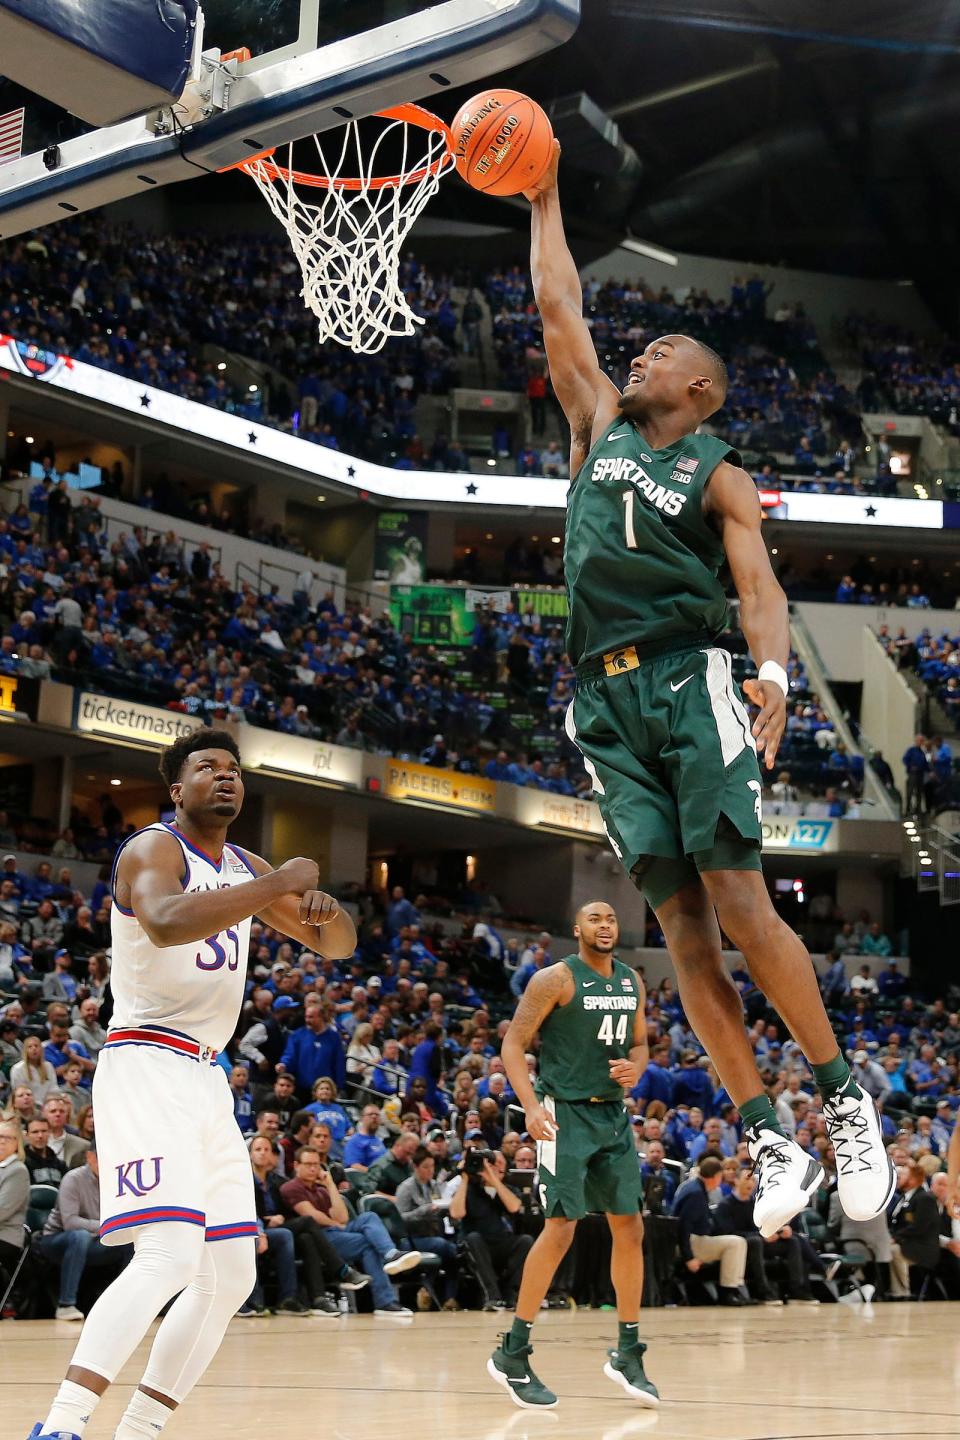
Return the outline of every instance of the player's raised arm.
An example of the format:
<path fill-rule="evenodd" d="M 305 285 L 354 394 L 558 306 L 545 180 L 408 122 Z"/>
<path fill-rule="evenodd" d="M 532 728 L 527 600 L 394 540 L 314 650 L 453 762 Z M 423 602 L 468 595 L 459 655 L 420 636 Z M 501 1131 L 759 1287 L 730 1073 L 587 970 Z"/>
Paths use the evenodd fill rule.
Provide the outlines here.
<path fill-rule="evenodd" d="M 353 954 L 357 943 L 357 933 L 352 917 L 340 907 L 335 898 L 312 887 L 301 895 L 287 893 L 254 912 L 263 922 L 287 935 L 291 939 L 306 945 L 324 958 L 344 959 Z M 275 873 L 265 859 L 245 850 L 243 855 L 260 878 Z"/>
<path fill-rule="evenodd" d="M 582 291 L 579 275 L 566 241 L 558 191 L 559 142 L 554 142 L 554 155 L 550 169 L 534 189 L 524 192 L 532 204 L 531 271 L 535 296 L 542 321 L 551 382 L 571 429 L 571 477 L 579 469 L 590 450 L 595 427 L 606 425 L 618 411 L 620 391 L 602 371 L 583 312 Z"/>
<path fill-rule="evenodd" d="M 753 727 L 759 757 L 763 756 L 767 769 L 772 769 L 786 722 L 787 665 L 790 646 L 787 598 L 773 572 L 761 532 L 762 513 L 754 482 L 745 471 L 724 461 L 714 471 L 705 495 L 705 512 L 714 519 L 722 541 L 740 603 L 740 625 L 761 676 L 744 682 L 743 688 L 749 699 L 761 709 Z M 778 678 L 763 678 L 764 665 L 768 665 Z"/>
<path fill-rule="evenodd" d="M 534 1140 L 552 1140 L 559 1127 L 538 1100 L 531 1083 L 527 1067 L 526 1054 L 542 1023 L 557 1004 L 572 993 L 574 987 L 570 970 L 566 965 L 558 963 L 534 974 L 522 996 L 502 1043 L 501 1054 L 510 1084 L 525 1112 L 527 1130 Z"/>
<path fill-rule="evenodd" d="M 182 849 L 174 837 L 157 831 L 146 831 L 126 844 L 119 860 L 115 883 L 117 900 L 124 909 L 131 910 L 152 942 L 162 948 L 200 941 L 269 908 L 274 903 L 286 899 L 297 907 L 303 894 L 313 892 L 319 875 L 316 863 L 302 857 L 244 884 L 216 890 L 183 893 L 184 862 Z"/>

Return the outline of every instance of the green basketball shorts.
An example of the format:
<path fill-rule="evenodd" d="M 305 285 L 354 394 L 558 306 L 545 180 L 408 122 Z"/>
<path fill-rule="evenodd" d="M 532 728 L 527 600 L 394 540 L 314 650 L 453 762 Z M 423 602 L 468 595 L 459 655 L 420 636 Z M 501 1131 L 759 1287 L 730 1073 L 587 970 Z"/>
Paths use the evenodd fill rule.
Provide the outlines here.
<path fill-rule="evenodd" d="M 630 1119 L 622 1101 L 565 1101 L 545 1094 L 541 1103 L 557 1121 L 557 1135 L 553 1141 L 537 1143 L 540 1194 L 545 1216 L 578 1219 L 589 1213 L 630 1214 L 640 1211 L 642 1186 Z"/>
<path fill-rule="evenodd" d="M 742 696 L 732 679 L 730 653 L 716 647 L 688 648 L 642 662 L 629 647 L 578 669 L 576 692 L 566 716 L 566 731 L 583 755 L 610 843 L 622 864 L 655 909 L 705 869 L 760 869 L 761 823 L 761 780 L 756 748 Z"/>

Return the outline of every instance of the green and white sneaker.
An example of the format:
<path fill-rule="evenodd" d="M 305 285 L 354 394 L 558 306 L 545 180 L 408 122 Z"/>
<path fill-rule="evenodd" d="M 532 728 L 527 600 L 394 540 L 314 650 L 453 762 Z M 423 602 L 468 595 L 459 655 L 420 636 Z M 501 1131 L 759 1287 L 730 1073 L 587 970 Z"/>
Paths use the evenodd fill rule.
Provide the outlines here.
<path fill-rule="evenodd" d="M 534 1348 L 529 1344 L 515 1351 L 507 1351 L 504 1345 L 507 1335 L 503 1333 L 500 1337 L 501 1343 L 487 1362 L 487 1371 L 494 1380 L 508 1390 L 516 1404 L 522 1408 L 547 1409 L 555 1407 L 558 1403 L 558 1397 L 544 1385 L 531 1369 L 528 1359 Z"/>
<path fill-rule="evenodd" d="M 643 1357 L 647 1347 L 644 1343 L 638 1342 L 635 1346 L 623 1351 L 615 1349 L 608 1351 L 609 1359 L 604 1366 L 604 1375 L 619 1385 L 642 1406 L 648 1408 L 657 1408 L 660 1404 L 658 1391 L 645 1375 Z"/>

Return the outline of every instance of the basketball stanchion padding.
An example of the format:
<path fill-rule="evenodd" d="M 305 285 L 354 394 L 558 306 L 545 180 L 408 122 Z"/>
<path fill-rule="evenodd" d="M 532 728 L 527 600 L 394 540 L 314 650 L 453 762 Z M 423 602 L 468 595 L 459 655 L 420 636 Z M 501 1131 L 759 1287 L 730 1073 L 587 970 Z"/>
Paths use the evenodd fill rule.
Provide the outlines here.
<path fill-rule="evenodd" d="M 412 311 L 400 283 L 399 268 L 402 247 L 410 229 L 438 189 L 442 176 L 455 165 L 450 132 L 445 123 L 419 105 L 407 104 L 377 112 L 376 118 L 385 122 L 373 142 L 355 119 L 345 125 L 337 158 L 327 159 L 319 135 L 312 136 L 319 161 L 317 174 L 294 167 L 293 144 L 287 146 L 287 165 L 276 162 L 272 149 L 233 165 L 251 175 L 288 235 L 302 273 L 304 302 L 319 320 L 319 341 L 333 340 L 358 353 L 376 353 L 394 336 L 411 336 L 424 321 Z M 398 162 L 392 174 L 377 175 L 387 156 Z"/>

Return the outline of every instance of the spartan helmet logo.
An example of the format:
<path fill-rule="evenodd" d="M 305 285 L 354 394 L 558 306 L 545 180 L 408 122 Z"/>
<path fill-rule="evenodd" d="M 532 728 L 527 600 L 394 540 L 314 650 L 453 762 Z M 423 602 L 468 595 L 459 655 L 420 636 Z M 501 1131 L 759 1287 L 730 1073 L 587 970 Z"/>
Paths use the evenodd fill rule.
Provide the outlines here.
<path fill-rule="evenodd" d="M 611 663 L 614 669 L 619 670 L 627 670 L 628 666 L 625 649 L 615 653 L 611 658 Z"/>
<path fill-rule="evenodd" d="M 760 783 L 755 780 L 749 780 L 747 783 L 748 788 L 754 792 L 754 805 L 757 822 L 761 824 L 762 818 L 762 792 Z"/>

